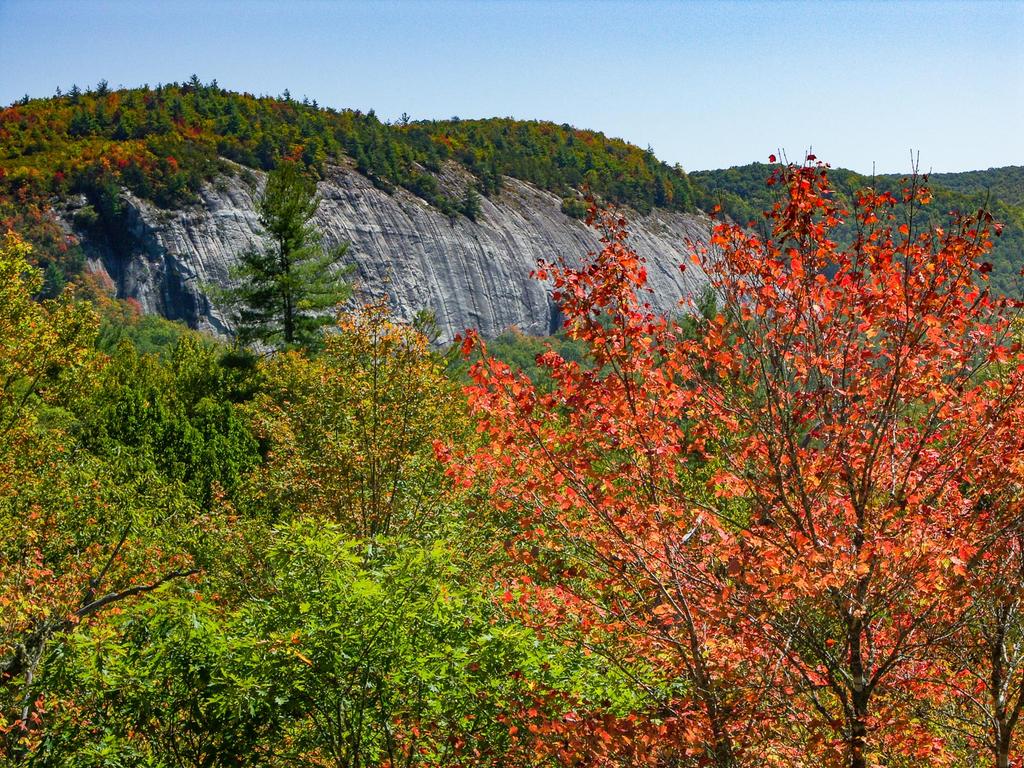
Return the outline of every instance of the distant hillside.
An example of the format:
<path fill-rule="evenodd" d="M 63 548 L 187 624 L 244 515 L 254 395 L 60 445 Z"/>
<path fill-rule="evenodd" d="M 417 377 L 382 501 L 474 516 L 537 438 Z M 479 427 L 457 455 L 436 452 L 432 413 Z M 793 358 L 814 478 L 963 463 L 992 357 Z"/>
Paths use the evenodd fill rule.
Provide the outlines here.
<path fill-rule="evenodd" d="M 926 209 L 931 224 L 943 224 L 949 212 L 972 213 L 985 206 L 1004 226 L 1002 235 L 995 240 L 992 255 L 993 270 L 991 278 L 995 289 L 1014 297 L 1024 295 L 1020 273 L 1024 263 L 1024 167 L 1013 166 L 980 171 L 934 174 L 927 181 L 935 199 Z M 689 177 L 694 187 L 698 206 L 708 211 L 718 203 L 727 215 L 742 223 L 760 220 L 762 212 L 772 207 L 777 189 L 766 187 L 765 182 L 773 167 L 762 162 L 719 170 L 690 172 Z M 849 205 L 854 191 L 873 184 L 882 189 L 897 191 L 901 188 L 901 175 L 880 175 L 874 179 L 848 170 L 837 168 L 830 171 L 830 178 L 840 198 Z"/>
<path fill-rule="evenodd" d="M 27 232 L 43 262 L 55 265 L 53 281 L 72 275 L 81 265 L 81 258 L 68 250 L 45 216 L 46 199 L 84 193 L 103 224 L 117 221 L 121 187 L 168 210 L 196 203 L 201 187 L 226 169 L 224 159 L 255 169 L 270 170 L 283 158 L 298 160 L 321 174 L 329 164 L 348 160 L 381 190 L 403 187 L 450 216 L 458 216 L 465 207 L 466 190 L 442 190 L 437 177 L 445 161 L 454 160 L 471 172 L 479 192 L 490 196 L 500 191 L 503 176 L 518 179 L 563 197 L 563 211 L 580 218 L 584 211 L 575 192 L 585 186 L 600 198 L 646 213 L 657 207 L 678 211 L 693 210 L 693 196 L 686 174 L 637 147 L 602 134 L 551 123 L 507 119 L 381 122 L 372 111 L 333 110 L 294 100 L 288 94 L 275 98 L 233 93 L 194 78 L 189 83 L 111 91 L 105 84 L 44 99 L 26 99 L 0 111 L 0 222 Z"/>
<path fill-rule="evenodd" d="M 933 182 L 953 191 L 965 194 L 990 194 L 993 199 L 1011 206 L 1024 206 L 1024 166 L 1009 166 L 1000 168 L 991 168 L 987 170 L 971 171 L 955 173 L 935 173 L 930 176 Z"/>
<path fill-rule="evenodd" d="M 586 210 L 580 195 L 587 190 L 600 199 L 632 209 L 634 220 L 656 212 L 684 214 L 721 204 L 730 217 L 743 222 L 757 219 L 771 204 L 771 191 L 763 185 L 771 166 L 759 164 L 688 174 L 657 159 L 651 152 L 603 134 L 548 122 L 492 119 L 381 122 L 373 112 L 327 109 L 308 101 L 231 92 L 193 78 L 187 83 L 114 90 L 103 84 L 42 99 L 27 98 L 0 111 L 0 229 L 16 228 L 34 245 L 36 262 L 45 269 L 44 294 L 57 294 L 68 280 L 80 278 L 86 261 L 82 236 L 111 257 L 127 260 L 139 246 L 139 201 L 166 213 L 167 220 L 210 203 L 210 189 L 237 177 L 250 186 L 284 158 L 302 162 L 326 183 L 339 167 L 353 171 L 386 196 L 409 192 L 451 223 L 476 218 L 478 194 L 499 202 L 504 186 L 515 180 L 555 197 L 557 217 L 581 218 Z M 1021 295 L 1016 277 L 1024 261 L 1024 167 L 932 176 L 933 218 L 937 223 L 950 210 L 973 211 L 985 203 L 1006 226 L 993 254 L 993 282 L 1000 291 Z M 836 169 L 831 173 L 839 194 L 847 197 L 870 180 L 848 170 Z M 235 245 L 229 237 L 218 246 L 218 269 L 226 264 L 224 249 Z M 146 213 L 145 224 L 152 230 L 163 226 L 156 213 Z M 879 178 L 878 183 L 895 188 L 897 176 Z M 502 209 L 503 225 L 510 228 L 513 211 Z M 545 218 L 544 231 L 553 237 L 555 222 Z M 387 252 L 398 245 L 393 242 L 375 246 Z M 425 246 L 424 259 L 434 252 L 434 246 Z M 512 196 L 533 193 L 518 188 Z M 379 213 L 388 207 L 377 201 Z"/>

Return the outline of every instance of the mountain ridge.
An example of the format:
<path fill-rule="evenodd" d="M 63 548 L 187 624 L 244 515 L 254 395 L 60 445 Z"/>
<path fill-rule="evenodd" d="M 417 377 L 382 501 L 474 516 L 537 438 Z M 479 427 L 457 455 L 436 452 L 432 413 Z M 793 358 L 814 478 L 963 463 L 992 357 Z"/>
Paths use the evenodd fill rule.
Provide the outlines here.
<path fill-rule="evenodd" d="M 701 290 L 700 276 L 680 274 L 679 264 L 686 261 L 685 238 L 706 241 L 711 223 L 701 211 L 719 205 L 736 221 L 755 219 L 772 201 L 764 182 L 772 167 L 762 163 L 688 173 L 627 142 L 566 124 L 501 118 L 383 123 L 370 111 L 324 109 L 313 103 L 235 93 L 193 79 L 186 83 L 114 91 L 102 83 L 93 90 L 18 102 L 0 112 L 0 226 L 21 231 L 34 246 L 50 295 L 91 271 L 110 278 L 120 298 L 137 300 L 141 307 L 224 336 L 231 330 L 198 286 L 225 281 L 234 256 L 260 238 L 251 207 L 263 173 L 285 158 L 304 164 L 320 181 L 324 204 L 319 222 L 330 245 L 351 238 L 353 262 L 366 294 L 378 299 L 390 289 L 395 315 L 407 319 L 423 308 L 439 314 L 445 339 L 477 321 L 492 336 L 512 325 L 536 334 L 550 331 L 558 312 L 528 275 L 538 260 L 581 256 L 597 242 L 581 223 L 585 192 L 623 208 L 656 281 L 653 305 L 674 312 L 681 294 Z M 993 252 L 993 282 L 1000 291 L 1020 293 L 1013 280 L 1024 258 L 1024 168 L 933 175 L 934 213 L 975 208 L 986 201 L 1007 225 Z M 830 172 L 841 197 L 870 179 L 843 168 Z M 469 198 L 480 195 L 485 212 L 479 223 Z M 898 176 L 878 176 L 875 183 L 898 186 Z M 416 288 L 413 279 L 431 280 L 433 288 Z M 391 227 L 387 236 L 372 233 L 373 227 Z M 393 276 L 405 264 L 412 276 Z M 406 262 L 401 250 L 416 254 Z"/>
<path fill-rule="evenodd" d="M 995 240 L 990 256 L 992 264 L 991 283 L 996 291 L 1017 297 L 1024 296 L 1024 285 L 1019 276 L 1024 263 L 1024 166 L 1005 166 L 993 169 L 955 173 L 921 174 L 931 191 L 934 200 L 923 209 L 923 223 L 944 227 L 951 213 L 973 214 L 983 207 L 1004 224 L 1001 235 Z M 690 172 L 689 176 L 696 190 L 696 204 L 707 211 L 717 204 L 726 215 L 741 223 L 759 220 L 763 212 L 775 202 L 778 189 L 766 186 L 765 182 L 775 166 L 764 163 L 751 163 L 724 169 Z M 871 177 L 841 168 L 830 168 L 829 175 L 833 190 L 845 207 L 852 210 L 855 192 L 863 187 L 874 186 L 883 191 L 899 192 L 910 174 L 881 174 Z M 840 239 L 851 235 L 852 226 L 848 224 L 838 232 Z"/>

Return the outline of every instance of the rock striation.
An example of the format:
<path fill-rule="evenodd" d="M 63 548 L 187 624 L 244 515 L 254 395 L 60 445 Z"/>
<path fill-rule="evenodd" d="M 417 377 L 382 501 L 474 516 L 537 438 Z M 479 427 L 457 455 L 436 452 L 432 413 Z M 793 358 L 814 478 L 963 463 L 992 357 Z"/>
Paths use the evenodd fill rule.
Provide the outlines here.
<path fill-rule="evenodd" d="M 358 299 L 371 300 L 386 297 L 396 318 L 409 321 L 421 310 L 431 310 L 436 317 L 442 343 L 469 327 L 491 338 L 512 327 L 536 336 L 553 332 L 561 322 L 547 286 L 529 277 L 539 260 L 583 258 L 597 246 L 597 233 L 563 213 L 559 197 L 512 178 L 505 178 L 501 194 L 492 199 L 483 198 L 476 222 L 461 216 L 452 219 L 403 189 L 385 193 L 349 166 L 332 167 L 318 187 L 322 200 L 316 220 L 327 246 L 349 243 L 344 260 L 351 264 Z M 83 239 L 92 269 L 108 274 L 121 297 L 136 299 L 146 313 L 157 313 L 224 337 L 232 331 L 223 313 L 207 299 L 206 288 L 226 282 L 239 253 L 261 243 L 261 230 L 253 207 L 265 177 L 242 169 L 235 175 L 224 175 L 204 188 L 197 205 L 168 212 L 125 192 L 123 200 L 130 244 L 115 248 Z M 631 245 L 647 262 L 652 305 L 664 312 L 677 312 L 680 298 L 701 291 L 707 280 L 694 266 L 682 272 L 678 265 L 689 262 L 690 242 L 707 243 L 710 224 L 706 216 L 658 210 L 644 216 L 630 216 Z M 457 198 L 472 178 L 453 163 L 439 174 L 440 187 Z"/>

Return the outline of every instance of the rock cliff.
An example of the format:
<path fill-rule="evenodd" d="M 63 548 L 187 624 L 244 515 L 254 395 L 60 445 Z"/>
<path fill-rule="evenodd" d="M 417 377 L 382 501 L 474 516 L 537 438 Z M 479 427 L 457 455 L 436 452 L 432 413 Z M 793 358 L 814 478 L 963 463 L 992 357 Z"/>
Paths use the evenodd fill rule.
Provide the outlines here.
<path fill-rule="evenodd" d="M 597 246 L 596 233 L 561 212 L 559 197 L 508 177 L 499 196 L 481 200 L 481 212 L 475 222 L 461 216 L 453 220 L 403 189 L 387 194 L 349 166 L 332 167 L 318 187 L 322 200 L 316 220 L 328 246 L 349 242 L 345 261 L 351 263 L 358 296 L 369 299 L 386 295 L 396 317 L 407 321 L 423 308 L 435 312 L 443 343 L 466 328 L 475 328 L 490 338 L 513 326 L 529 334 L 547 334 L 559 326 L 558 312 L 546 286 L 529 277 L 538 260 L 565 256 L 578 259 Z M 231 331 L 223 315 L 205 296 L 204 287 L 225 282 L 238 254 L 262 239 L 253 204 L 264 177 L 245 170 L 234 176 L 223 176 L 204 188 L 197 206 L 169 212 L 126 193 L 123 200 L 130 244 L 115 248 L 84 240 L 92 269 L 108 273 L 121 296 L 135 298 L 146 312 L 159 314 L 223 336 Z M 707 217 L 656 210 L 645 216 L 630 215 L 631 245 L 647 262 L 653 305 L 667 312 L 674 312 L 681 297 L 701 290 L 704 279 L 694 267 L 682 273 L 678 265 L 689 260 L 687 241 L 705 242 L 710 226 Z M 439 174 L 442 187 L 458 195 L 471 178 L 453 163 Z M 70 207 L 65 217 L 69 223 L 73 218 Z"/>

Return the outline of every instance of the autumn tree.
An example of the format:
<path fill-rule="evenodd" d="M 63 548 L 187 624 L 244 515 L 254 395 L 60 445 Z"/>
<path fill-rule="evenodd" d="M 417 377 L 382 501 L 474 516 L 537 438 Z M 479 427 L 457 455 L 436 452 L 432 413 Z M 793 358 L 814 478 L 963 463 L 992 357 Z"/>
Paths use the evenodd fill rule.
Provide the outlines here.
<path fill-rule="evenodd" d="M 714 366 L 715 376 L 699 387 L 709 439 L 729 433 L 733 442 L 714 484 L 719 496 L 744 500 L 748 514 L 721 516 L 735 531 L 731 561 L 744 610 L 781 657 L 788 682 L 804 702 L 809 747 L 829 756 L 837 748 L 855 768 L 895 755 L 939 760 L 943 740 L 915 719 L 914 700 L 935 650 L 929 628 L 957 607 L 968 574 L 1013 520 L 987 521 L 983 500 L 1004 490 L 1009 478 L 986 470 L 1016 448 L 1003 427 L 1021 402 L 1020 351 L 1010 336 L 1009 301 L 992 299 L 984 285 L 989 266 L 983 260 L 994 230 L 985 214 L 954 221 L 948 230 L 918 229 L 919 208 L 930 200 L 917 177 L 908 179 L 900 197 L 863 191 L 852 214 L 839 208 L 829 191 L 827 167 L 812 164 L 781 169 L 772 180 L 784 190 L 769 219 L 770 233 L 764 240 L 736 226 L 719 225 L 713 240 L 717 250 L 699 259 L 722 297 L 723 311 L 694 353 Z M 830 234 L 849 215 L 857 221 L 857 236 L 849 248 L 840 248 Z M 996 367 L 1008 366 L 1011 374 L 997 379 L 988 374 Z"/>
<path fill-rule="evenodd" d="M 576 617 L 590 643 L 603 636 L 622 662 L 639 658 L 686 683 L 662 704 L 680 725 L 679 750 L 692 756 L 702 741 L 713 764 L 844 764 L 857 768 L 887 760 L 941 761 L 945 748 L 942 737 L 918 715 L 939 654 L 933 629 L 960 620 L 971 574 L 1002 545 L 1020 518 L 985 501 L 1015 492 L 1014 479 L 991 469 L 1021 448 L 1006 425 L 1022 401 L 1021 351 L 1009 336 L 1012 303 L 992 298 L 984 286 L 990 266 L 983 260 L 997 229 L 985 213 L 955 220 L 947 230 L 918 228 L 928 191 L 913 177 L 899 196 L 864 191 L 853 212 L 842 211 L 828 189 L 828 168 L 810 163 L 780 168 L 772 182 L 781 192 L 762 236 L 725 222 L 716 226 L 711 247 L 694 255 L 715 290 L 719 309 L 690 332 L 653 315 L 642 299 L 646 276 L 642 262 L 628 247 L 622 222 L 604 216 L 604 249 L 581 266 L 559 263 L 540 271 L 553 279 L 570 335 L 587 343 L 593 364 L 585 369 L 550 353 L 541 357 L 556 385 L 550 394 L 538 393 L 526 379 L 486 356 L 474 368 L 470 397 L 488 441 L 474 456 L 455 461 L 454 475 L 486 483 L 497 505 L 519 518 L 518 555 L 532 568 L 521 594 L 555 628 Z M 830 235 L 849 216 L 857 223 L 854 243 L 842 248 Z"/>
<path fill-rule="evenodd" d="M 466 434 L 467 428 L 457 387 L 446 378 L 444 362 L 430 347 L 426 337 L 416 328 L 393 321 L 386 306 L 380 303 L 340 315 L 336 329 L 325 335 L 322 352 L 311 360 L 298 353 L 279 356 L 267 364 L 267 392 L 256 399 L 249 410 L 269 449 L 266 463 L 252 481 L 257 502 L 279 512 L 312 514 L 339 522 L 353 535 L 366 537 L 433 531 L 450 494 L 430 444 L 437 438 Z"/>
<path fill-rule="evenodd" d="M 950 740 L 963 745 L 963 749 L 973 755 L 990 754 L 995 768 L 1013 768 L 1021 763 L 1019 723 L 1024 706 L 1024 617 L 1021 606 L 1024 597 L 1024 536 L 1019 532 L 1004 536 L 979 559 L 969 578 L 970 591 L 968 608 L 952 627 L 939 629 L 944 632 L 937 644 L 939 658 L 947 665 L 936 678 L 931 696 L 936 700 L 934 717 Z"/>
<path fill-rule="evenodd" d="M 542 266 L 539 278 L 552 277 L 570 339 L 583 343 L 589 354 L 586 363 L 570 362 L 551 351 L 537 357 L 551 381 L 550 391 L 538 391 L 526 376 L 487 354 L 486 346 L 470 335 L 464 348 L 478 348 L 482 357 L 471 370 L 470 402 L 486 440 L 473 457 L 455 450 L 453 473 L 464 482 L 484 482 L 496 507 L 514 520 L 519 532 L 512 550 L 528 569 L 511 581 L 510 594 L 532 607 L 538 627 L 552 632 L 572 622 L 588 649 L 635 678 L 649 709 L 664 725 L 650 730 L 638 729 L 636 751 L 654 764 L 707 762 L 720 768 L 736 765 L 755 725 L 753 709 L 739 680 L 755 673 L 758 660 L 747 661 L 737 627 L 723 608 L 722 595 L 729 588 L 716 553 L 720 537 L 718 518 L 708 512 L 700 469 L 687 455 L 688 432 L 696 415 L 690 384 L 691 369 L 666 358 L 678 330 L 643 304 L 646 276 L 644 264 L 627 246 L 623 220 L 592 211 L 590 220 L 602 229 L 603 250 L 581 266 L 563 262 Z M 607 736 L 616 729 L 613 717 L 601 730 Z M 614 761 L 614 743 L 604 755 Z"/>
<path fill-rule="evenodd" d="M 70 432 L 67 405 L 81 394 L 93 369 L 103 363 L 89 350 L 97 326 L 93 310 L 69 296 L 40 302 L 34 299 L 42 280 L 41 273 L 27 264 L 28 246 L 10 234 L 0 249 L 0 607 L 0 755 L 30 751 L 39 738 L 47 702 L 35 685 L 52 642 L 114 606 L 191 572 L 188 556 L 161 553 L 160 543 L 172 546 L 173 537 L 161 540 L 159 533 L 169 526 L 185 535 L 188 527 L 180 516 L 187 506 L 173 488 L 82 450 Z"/>
<path fill-rule="evenodd" d="M 987 672 L 986 691 L 989 707 L 982 721 L 985 725 L 985 742 L 994 756 L 996 768 L 1012 768 L 1013 761 L 1020 765 L 1024 751 L 1020 729 L 1021 716 L 1024 711 L 1024 534 L 1019 530 L 1012 535 L 1000 537 L 999 543 L 986 554 L 988 570 L 980 568 L 982 584 L 974 600 L 977 610 L 973 620 L 974 636 L 979 642 L 965 644 L 978 650 L 988 663 L 983 665 L 976 662 L 971 671 L 976 682 L 979 667 Z"/>
<path fill-rule="evenodd" d="M 935 702 L 935 717 L 947 736 L 973 755 L 991 754 L 995 768 L 1012 768 L 1023 760 L 1019 722 L 1024 709 L 1024 518 L 1022 487 L 1024 447 L 1021 443 L 1024 409 L 1019 408 L 1001 425 L 1006 434 L 996 439 L 1017 450 L 994 455 L 987 471 L 998 478 L 997 482 L 986 482 L 984 471 L 975 471 L 974 483 L 987 489 L 978 493 L 976 513 L 991 530 L 979 540 L 990 542 L 978 551 L 967 573 L 963 609 L 953 613 L 948 624 L 938 623 L 932 628 L 940 662 L 931 695 Z"/>
<path fill-rule="evenodd" d="M 344 279 L 345 272 L 337 266 L 348 246 L 327 250 L 322 246 L 320 234 L 312 224 L 319 202 L 314 181 L 292 162 L 284 162 L 268 174 L 265 188 L 257 203 L 260 224 L 264 227 L 270 244 L 264 248 L 254 248 L 241 253 L 239 264 L 232 274 L 236 283 L 220 295 L 234 312 L 239 342 L 246 344 L 259 343 L 267 346 L 284 348 L 317 346 L 321 328 L 332 321 L 332 311 L 349 296 L 349 288 Z"/>
<path fill-rule="evenodd" d="M 43 454 L 56 448 L 52 442 L 44 446 L 38 426 L 40 405 L 61 390 L 71 374 L 85 364 L 88 343 L 95 330 L 95 318 L 85 307 L 66 301 L 37 302 L 32 298 L 42 285 L 41 272 L 28 266 L 29 246 L 9 232 L 0 248 L 0 479 L 0 603 L 3 607 L 0 638 L 0 734 L 24 727 L 32 712 L 30 686 L 49 636 L 71 618 L 62 600 L 75 592 L 81 583 L 61 584 L 44 556 L 47 533 L 52 523 L 34 501 L 44 489 L 45 477 L 40 471 Z"/>

